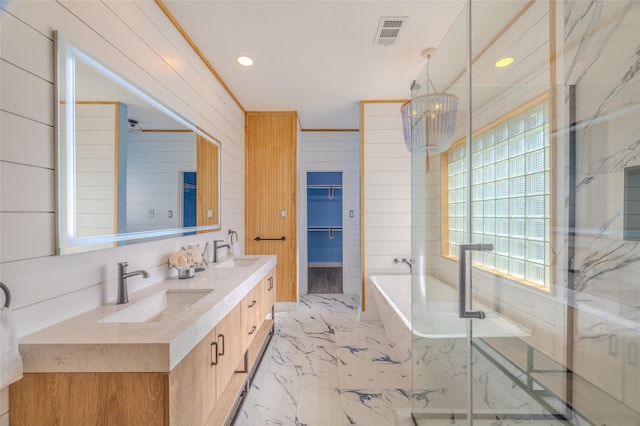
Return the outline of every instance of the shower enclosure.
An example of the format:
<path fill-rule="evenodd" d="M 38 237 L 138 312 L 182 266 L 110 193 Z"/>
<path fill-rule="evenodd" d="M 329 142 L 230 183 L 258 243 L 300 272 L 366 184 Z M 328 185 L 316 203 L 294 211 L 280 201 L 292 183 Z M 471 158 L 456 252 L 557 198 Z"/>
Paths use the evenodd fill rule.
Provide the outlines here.
<path fill-rule="evenodd" d="M 640 136 L 640 105 L 639 38 L 640 1 L 600 1 L 469 1 L 411 88 L 413 101 L 436 90 L 459 98 L 452 143 L 441 152 L 430 148 L 412 148 L 412 323 L 433 329 L 414 330 L 412 349 L 412 414 L 416 424 L 559 424 L 640 425 Z M 425 138 L 424 123 L 437 119 L 438 106 L 410 117 L 411 139 Z M 442 285 L 456 290 L 449 299 L 440 297 Z"/>

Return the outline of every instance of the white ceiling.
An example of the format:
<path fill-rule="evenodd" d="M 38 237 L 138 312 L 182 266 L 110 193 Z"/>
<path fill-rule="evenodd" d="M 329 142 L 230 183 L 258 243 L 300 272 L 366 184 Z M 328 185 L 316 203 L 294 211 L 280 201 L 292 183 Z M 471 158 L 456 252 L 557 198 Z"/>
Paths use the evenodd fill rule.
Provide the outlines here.
<path fill-rule="evenodd" d="M 268 1 L 164 0 L 166 6 L 216 70 L 245 109 L 249 111 L 298 111 L 302 129 L 356 129 L 360 128 L 359 105 L 360 100 L 410 99 L 410 85 L 427 62 L 419 55 L 425 47 L 437 46 L 464 5 L 464 0 L 391 1 L 365 1 L 347 0 L 319 1 L 311 0 Z M 373 44 L 380 17 L 408 16 L 396 43 L 388 47 Z M 243 68 L 235 61 L 238 55 L 249 55 L 256 62 L 252 68 Z"/>

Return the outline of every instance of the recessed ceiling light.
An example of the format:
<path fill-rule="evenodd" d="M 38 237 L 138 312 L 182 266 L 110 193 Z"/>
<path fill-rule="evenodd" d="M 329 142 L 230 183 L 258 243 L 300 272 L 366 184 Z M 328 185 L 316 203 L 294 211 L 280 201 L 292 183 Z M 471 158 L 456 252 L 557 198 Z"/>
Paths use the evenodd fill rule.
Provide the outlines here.
<path fill-rule="evenodd" d="M 513 63 L 514 59 L 510 57 L 506 57 L 499 60 L 495 63 L 495 67 L 500 68 L 505 67 Z"/>
<path fill-rule="evenodd" d="M 237 59 L 238 63 L 244 66 L 248 67 L 253 65 L 254 63 L 253 59 L 247 56 L 239 56 Z"/>

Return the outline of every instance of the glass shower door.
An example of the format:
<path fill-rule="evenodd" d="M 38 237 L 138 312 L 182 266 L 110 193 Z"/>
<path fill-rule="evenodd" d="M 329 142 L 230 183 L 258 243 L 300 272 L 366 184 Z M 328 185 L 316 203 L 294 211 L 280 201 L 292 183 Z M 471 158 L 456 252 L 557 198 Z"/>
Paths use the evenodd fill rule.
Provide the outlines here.
<path fill-rule="evenodd" d="M 412 147 L 412 254 L 415 264 L 412 277 L 413 377 L 412 411 L 416 424 L 559 424 L 640 425 L 640 294 L 637 277 L 640 272 L 640 143 L 640 78 L 633 40 L 640 10 L 638 1 L 605 2 L 594 9 L 579 1 L 554 2 L 486 1 L 468 2 L 412 88 L 412 99 L 418 103 L 431 89 L 458 97 L 454 139 L 444 150 Z M 425 135 L 420 110 L 411 118 L 411 140 Z"/>
<path fill-rule="evenodd" d="M 469 242 L 467 173 L 469 169 L 465 157 L 465 118 L 468 105 L 463 78 L 466 64 L 465 57 L 460 55 L 461 47 L 465 45 L 466 17 L 463 11 L 436 50 L 430 52 L 428 63 L 412 86 L 412 99 L 409 110 L 404 110 L 405 140 L 411 139 L 407 146 L 412 156 L 412 260 L 412 370 L 413 383 L 412 416 L 417 425 L 432 425 L 465 422 L 469 408 L 467 375 L 470 343 L 467 320 L 459 318 L 458 264 L 455 260 L 460 243 Z M 454 120 L 453 126 L 434 126 L 450 133 L 441 140 L 442 135 L 428 134 L 427 128 L 441 118 L 440 112 L 445 103 L 439 103 L 438 93 L 457 97 L 457 107 L 447 112 L 449 121 Z"/>

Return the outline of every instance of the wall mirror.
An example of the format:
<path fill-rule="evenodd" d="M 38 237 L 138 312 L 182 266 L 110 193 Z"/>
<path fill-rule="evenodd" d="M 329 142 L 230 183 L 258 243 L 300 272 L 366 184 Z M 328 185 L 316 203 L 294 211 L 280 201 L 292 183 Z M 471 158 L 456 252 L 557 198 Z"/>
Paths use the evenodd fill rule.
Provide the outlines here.
<path fill-rule="evenodd" d="M 57 242 L 59 255 L 112 247 L 163 238 L 175 237 L 220 229 L 220 142 L 153 98 L 63 37 L 59 32 L 54 32 L 56 51 L 57 173 Z"/>

